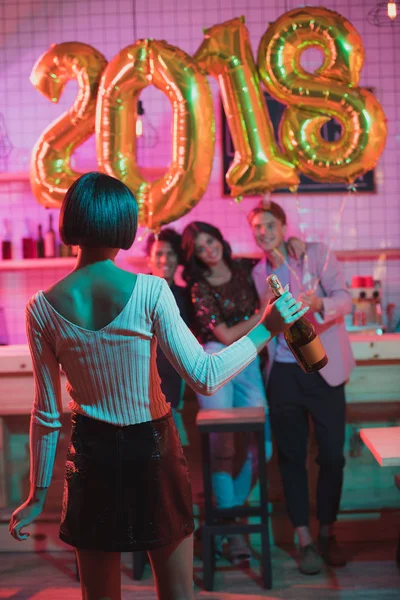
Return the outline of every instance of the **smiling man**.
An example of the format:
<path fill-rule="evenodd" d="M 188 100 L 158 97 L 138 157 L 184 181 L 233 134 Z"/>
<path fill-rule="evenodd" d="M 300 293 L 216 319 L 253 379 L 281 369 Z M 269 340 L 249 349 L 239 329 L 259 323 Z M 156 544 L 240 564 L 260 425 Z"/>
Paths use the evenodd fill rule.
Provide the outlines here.
<path fill-rule="evenodd" d="M 264 258 L 253 268 L 253 278 L 260 297 L 270 292 L 266 277 L 274 272 L 284 286 L 289 283 L 291 294 L 310 307 L 307 317 L 314 325 L 324 346 L 330 362 L 317 373 L 307 374 L 300 368 L 286 343 L 283 335 L 279 335 L 268 345 L 269 357 L 266 372 L 268 402 L 270 406 L 271 424 L 278 448 L 280 469 L 289 516 L 296 530 L 300 548 L 299 569 L 306 574 L 315 574 L 321 570 L 321 556 L 330 566 L 343 566 L 345 562 L 334 537 L 334 525 L 339 507 L 342 486 L 344 465 L 345 401 L 344 385 L 354 365 L 349 339 L 344 325 L 344 315 L 352 310 L 352 301 L 336 258 L 323 243 L 307 243 L 304 255 L 298 260 L 289 255 L 286 240 L 286 214 L 278 204 L 271 202 L 266 205 L 260 204 L 249 213 L 248 218 L 256 243 L 263 250 Z M 310 415 L 313 422 L 318 445 L 317 517 L 319 521 L 319 552 L 313 543 L 309 529 L 309 504 L 307 468 L 308 424 Z"/>

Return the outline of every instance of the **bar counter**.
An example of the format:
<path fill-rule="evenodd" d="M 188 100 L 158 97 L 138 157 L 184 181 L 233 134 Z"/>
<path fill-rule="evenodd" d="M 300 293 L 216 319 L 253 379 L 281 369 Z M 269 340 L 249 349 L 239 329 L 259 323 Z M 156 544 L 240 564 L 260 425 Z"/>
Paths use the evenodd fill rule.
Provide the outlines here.
<path fill-rule="evenodd" d="M 347 412 L 345 451 L 346 461 L 340 520 L 342 539 L 388 539 L 393 533 L 393 518 L 389 516 L 398 508 L 398 492 L 393 485 L 395 468 L 380 469 L 360 439 L 359 432 L 362 427 L 380 427 L 400 425 L 400 333 L 386 334 L 350 333 L 351 344 L 357 364 L 346 386 Z M 29 442 L 28 438 L 29 420 L 33 396 L 33 384 L 32 365 L 27 345 L 0 346 L 0 550 L 19 549 L 9 539 L 7 532 L 7 520 L 12 509 L 25 499 L 29 485 Z M 187 387 L 183 417 L 189 442 L 185 449 L 192 475 L 195 513 L 201 512 L 201 452 L 195 423 L 197 403 L 194 393 Z M 274 542 L 288 542 L 291 532 L 286 515 L 275 451 L 274 456 L 268 465 L 269 483 L 269 494 L 271 505 Z M 61 499 L 65 458 L 70 428 L 69 419 L 64 419 L 53 479 L 46 505 L 55 517 L 51 519 L 54 534 Z M 317 470 L 315 466 L 316 450 L 316 440 L 311 435 L 308 467 L 310 476 L 310 497 L 314 498 Z M 68 400 L 64 381 L 62 385 L 63 403 L 66 413 Z M 49 538 L 48 534 L 43 547 L 48 549 Z M 60 543 L 54 540 L 55 547 L 59 548 Z M 29 543 L 23 546 L 28 551 Z"/>

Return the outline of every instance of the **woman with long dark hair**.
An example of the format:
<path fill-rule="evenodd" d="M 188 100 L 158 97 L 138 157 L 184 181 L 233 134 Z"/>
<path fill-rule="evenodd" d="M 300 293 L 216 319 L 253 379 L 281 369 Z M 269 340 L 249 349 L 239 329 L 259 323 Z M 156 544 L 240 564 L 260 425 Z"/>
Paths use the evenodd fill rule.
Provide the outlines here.
<path fill-rule="evenodd" d="M 121 182 L 107 175 L 93 172 L 81 176 L 67 191 L 60 213 L 60 236 L 65 244 L 80 245 L 74 271 L 44 291 L 38 291 L 29 301 L 26 308 L 27 337 L 32 358 L 35 388 L 30 435 L 31 470 L 29 498 L 12 514 L 9 530 L 16 540 L 25 540 L 29 534 L 23 530 L 41 514 L 51 480 L 61 424 L 60 365 L 65 372 L 72 413 L 72 434 L 67 456 L 60 539 L 76 548 L 83 600 L 121 600 L 120 552 L 146 549 L 153 569 L 159 600 L 193 600 L 193 521 L 191 491 L 187 465 L 168 404 L 162 392 L 156 366 L 157 342 L 180 374 L 197 392 L 210 395 L 249 364 L 273 336 L 287 328 L 305 312 L 289 293 L 273 304 L 268 305 L 255 328 L 226 351 L 212 356 L 205 352 L 180 317 L 177 305 L 166 281 L 156 276 L 128 273 L 115 265 L 114 260 L 120 249 L 129 249 L 135 238 L 137 226 L 137 204 L 130 190 Z"/>
<path fill-rule="evenodd" d="M 194 312 L 194 325 L 199 341 L 209 354 L 221 351 L 249 332 L 257 323 L 264 308 L 258 297 L 252 278 L 252 269 L 256 262 L 248 259 L 233 259 L 230 244 L 224 239 L 219 229 L 205 222 L 195 221 L 187 226 L 182 235 L 182 256 L 184 264 L 183 276 L 190 289 Z M 239 468 L 235 470 L 235 439 L 233 433 L 211 435 L 211 442 L 214 498 L 218 508 L 227 508 L 244 505 L 252 487 L 253 459 L 254 451 L 250 440 L 246 440 L 244 458 Z M 263 407 L 268 414 L 265 390 L 258 357 L 227 384 L 210 397 L 198 391 L 197 396 L 201 407 L 207 409 L 218 409 L 238 407 Z M 230 559 L 235 564 L 249 560 L 251 552 L 243 536 L 236 534 L 228 537 Z M 265 434 L 267 460 L 272 455 L 272 445 L 269 418 L 267 413 Z M 217 554 L 222 552 L 222 540 L 218 539 Z"/>

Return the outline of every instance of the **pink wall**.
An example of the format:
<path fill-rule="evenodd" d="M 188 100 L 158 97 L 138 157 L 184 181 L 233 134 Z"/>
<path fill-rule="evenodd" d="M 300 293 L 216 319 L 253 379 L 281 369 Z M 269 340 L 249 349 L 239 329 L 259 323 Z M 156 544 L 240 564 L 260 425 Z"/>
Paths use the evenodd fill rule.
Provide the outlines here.
<path fill-rule="evenodd" d="M 96 0 L 70 0 L 65 3 L 41 0 L 17 1 L 3 6 L 0 16 L 2 45 L 0 56 L 0 111 L 4 116 L 9 137 L 14 147 L 7 162 L 0 157 L 0 171 L 26 171 L 32 146 L 46 126 L 71 105 L 76 93 L 75 82 L 69 83 L 59 104 L 52 104 L 33 88 L 28 79 L 35 60 L 53 43 L 80 41 L 93 45 L 109 59 L 137 37 L 164 39 L 192 55 L 201 43 L 203 28 L 243 14 L 250 32 L 254 53 L 269 22 L 287 10 L 303 4 L 295 0 L 267 2 L 263 0 L 154 0 L 148 2 L 136 1 L 136 37 L 132 0 Z M 278 200 L 288 213 L 292 232 L 303 230 L 307 240 L 323 240 L 337 249 L 374 248 L 399 248 L 400 228 L 399 192 L 400 188 L 400 164 L 399 153 L 400 137 L 398 57 L 400 53 L 400 30 L 377 29 L 367 22 L 367 12 L 376 5 L 375 0 L 329 0 L 324 4 L 350 19 L 362 36 L 366 52 L 366 59 L 360 85 L 374 87 L 388 118 L 389 133 L 386 149 L 377 168 L 378 189 L 375 195 L 362 195 L 350 198 L 344 211 L 339 232 L 336 223 L 342 195 L 300 197 L 300 216 L 296 210 L 295 196 L 278 196 Z M 192 212 L 174 224 L 179 231 L 193 219 L 206 220 L 220 227 L 236 252 L 250 252 L 256 250 L 244 216 L 256 202 L 257 198 L 247 198 L 239 206 L 221 195 L 222 184 L 219 121 L 218 89 L 214 81 L 209 79 L 216 105 L 217 139 L 213 171 L 209 187 L 202 200 Z M 23 307 L 30 295 L 65 274 L 64 268 L 39 271 L 0 272 L 0 304 L 5 310 L 11 343 L 25 343 Z M 38 222 L 47 227 L 48 213 L 32 196 L 28 182 L 0 182 L 0 240 L 3 236 L 3 219 L 11 219 L 15 258 L 20 258 L 20 241 L 28 218 L 30 228 L 36 231 Z M 146 109 L 160 139 L 155 148 L 140 148 L 140 163 L 144 166 L 165 166 L 170 158 L 170 126 L 171 110 L 167 100 L 159 91 L 149 88 L 141 95 Z M 400 285 L 399 264 L 396 260 L 387 262 L 362 261 L 344 264 L 347 280 L 354 274 L 372 274 L 383 280 L 384 301 L 400 304 Z M 95 168 L 94 144 L 91 140 L 78 151 L 77 164 L 83 169 Z M 130 250 L 131 254 L 141 254 L 143 244 L 139 242 Z"/>

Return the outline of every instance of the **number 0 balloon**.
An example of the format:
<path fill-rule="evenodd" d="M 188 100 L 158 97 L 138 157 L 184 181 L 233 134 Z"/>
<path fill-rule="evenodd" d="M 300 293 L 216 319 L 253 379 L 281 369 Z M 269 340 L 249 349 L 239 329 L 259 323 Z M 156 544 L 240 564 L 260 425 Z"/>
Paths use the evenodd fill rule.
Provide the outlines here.
<path fill-rule="evenodd" d="M 215 133 L 213 104 L 208 82 L 193 59 L 181 50 L 162 41 L 140 40 L 120 51 L 108 65 L 102 77 L 98 99 L 96 133 L 98 159 L 101 170 L 123 181 L 135 193 L 139 206 L 139 220 L 141 225 L 157 231 L 161 226 L 179 218 L 192 209 L 199 201 L 207 188 L 212 166 Z M 137 163 L 135 129 L 137 114 L 137 99 L 142 89 L 152 84 L 170 99 L 173 111 L 172 138 L 172 162 L 168 170 L 162 177 L 151 183 L 145 180 Z"/>

